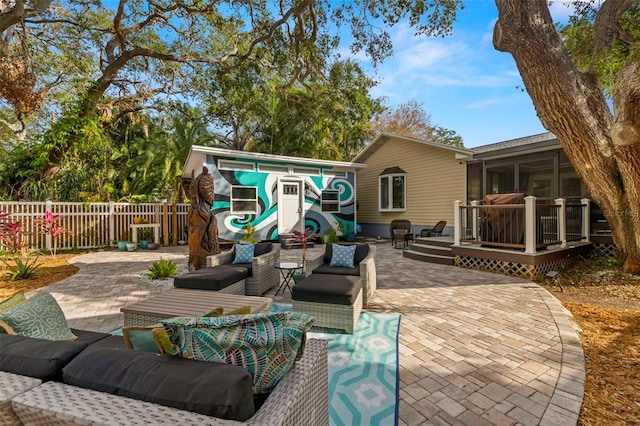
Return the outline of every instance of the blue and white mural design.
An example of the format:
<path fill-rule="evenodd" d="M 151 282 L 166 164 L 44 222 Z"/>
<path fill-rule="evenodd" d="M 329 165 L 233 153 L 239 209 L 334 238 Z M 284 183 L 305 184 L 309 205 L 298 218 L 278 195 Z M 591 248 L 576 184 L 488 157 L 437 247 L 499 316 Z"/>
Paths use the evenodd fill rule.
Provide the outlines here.
<path fill-rule="evenodd" d="M 207 156 L 207 165 L 214 179 L 215 200 L 212 208 L 217 218 L 220 239 L 236 241 L 243 237 L 245 227 L 249 222 L 256 230 L 255 238 L 262 240 L 278 240 L 278 177 L 296 178 L 304 181 L 304 196 L 305 228 L 321 235 L 327 232 L 330 226 L 337 228 L 341 225 L 345 232 L 355 231 L 355 207 L 354 172 L 347 172 L 346 177 L 293 175 L 253 171 L 239 171 L 217 170 L 218 158 Z M 231 186 L 257 187 L 258 193 L 258 212 L 253 214 L 231 213 Z M 321 212 L 321 195 L 323 190 L 339 190 L 340 212 Z M 323 171 L 323 166 L 317 168 Z M 235 161 L 247 161 L 239 159 Z"/>

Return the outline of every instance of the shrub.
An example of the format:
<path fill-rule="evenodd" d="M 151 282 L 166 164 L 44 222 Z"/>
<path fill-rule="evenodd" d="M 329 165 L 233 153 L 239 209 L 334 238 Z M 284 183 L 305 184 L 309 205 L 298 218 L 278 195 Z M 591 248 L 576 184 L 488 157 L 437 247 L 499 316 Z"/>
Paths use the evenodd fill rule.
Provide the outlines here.
<path fill-rule="evenodd" d="M 16 257 L 11 264 L 11 262 L 3 261 L 8 271 L 6 275 L 11 281 L 18 280 L 22 280 L 30 278 L 36 274 L 39 271 L 41 264 L 38 263 L 39 256 L 36 256 L 36 258 L 31 260 L 28 257 L 23 259 L 24 258 Z"/>
<path fill-rule="evenodd" d="M 149 278 L 154 279 L 160 279 L 174 277 L 177 271 L 177 264 L 173 261 L 169 261 L 162 259 L 153 263 L 148 274 Z"/>

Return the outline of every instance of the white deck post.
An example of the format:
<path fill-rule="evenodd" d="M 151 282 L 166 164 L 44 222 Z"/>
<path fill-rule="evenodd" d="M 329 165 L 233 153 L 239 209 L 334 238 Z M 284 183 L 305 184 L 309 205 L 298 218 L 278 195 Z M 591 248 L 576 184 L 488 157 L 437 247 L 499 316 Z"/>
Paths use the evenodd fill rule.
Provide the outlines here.
<path fill-rule="evenodd" d="M 532 196 L 526 196 L 525 199 L 525 254 L 536 254 L 536 197 Z"/>
<path fill-rule="evenodd" d="M 460 228 L 461 226 L 460 220 L 461 202 L 460 200 L 455 200 L 454 203 L 454 246 L 460 246 L 461 232 Z"/>
<path fill-rule="evenodd" d="M 472 213 L 472 235 L 474 240 L 478 241 L 478 209 L 477 207 L 479 204 L 477 200 L 474 200 L 470 203 L 472 207 L 471 211 Z"/>
<path fill-rule="evenodd" d="M 558 213 L 557 226 L 557 230 L 558 238 L 561 243 L 561 247 L 565 248 L 567 246 L 566 237 L 566 200 L 562 198 L 559 198 L 554 201 L 559 206 Z"/>
<path fill-rule="evenodd" d="M 586 198 L 581 198 L 582 210 L 582 232 L 585 237 L 584 242 L 590 243 L 590 199 Z"/>

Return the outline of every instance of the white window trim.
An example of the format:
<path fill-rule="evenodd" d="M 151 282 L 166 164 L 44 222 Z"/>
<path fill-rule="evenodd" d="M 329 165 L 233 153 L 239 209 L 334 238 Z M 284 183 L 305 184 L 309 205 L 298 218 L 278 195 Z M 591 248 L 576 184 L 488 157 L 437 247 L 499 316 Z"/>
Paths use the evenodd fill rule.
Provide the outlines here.
<path fill-rule="evenodd" d="M 341 208 L 340 197 L 340 192 L 339 190 L 331 189 L 325 189 L 321 191 L 320 198 L 321 205 L 320 208 L 323 213 L 339 213 Z M 337 200 L 335 200 L 327 201 L 328 204 L 337 204 L 337 210 L 325 210 L 323 209 L 324 203 L 323 194 L 326 192 L 335 192 L 337 196 Z"/>
<path fill-rule="evenodd" d="M 230 212 L 236 214 L 257 214 L 258 210 L 258 186 L 247 186 L 235 185 L 231 186 L 230 193 Z M 256 194 L 255 198 L 250 199 L 244 198 L 233 198 L 233 188 L 254 188 Z M 239 211 L 234 210 L 234 201 L 249 201 L 254 202 L 254 211 L 247 210 L 243 210 Z"/>
<path fill-rule="evenodd" d="M 290 174 L 290 170 L 288 166 L 284 165 L 264 164 L 258 164 L 258 171 L 262 173 L 283 174 L 283 175 Z M 271 171 L 267 169 L 272 168 Z"/>
<path fill-rule="evenodd" d="M 237 161 L 233 160 L 220 159 L 218 162 L 218 170 L 239 171 L 255 171 L 255 164 L 250 162 Z"/>
<path fill-rule="evenodd" d="M 406 181 L 406 173 L 398 173 L 396 174 L 389 174 L 383 175 L 378 177 L 378 206 L 379 212 L 397 212 L 406 211 L 407 198 L 406 195 L 407 186 Z M 393 203 L 393 187 L 392 183 L 395 177 L 404 177 L 403 192 L 403 203 L 404 207 L 400 208 L 382 208 L 381 186 L 381 182 L 383 179 L 387 179 L 390 181 L 388 187 L 388 196 L 389 204 L 392 205 Z"/>
<path fill-rule="evenodd" d="M 325 177 L 342 178 L 347 178 L 347 171 L 331 170 L 324 170 L 323 172 L 323 176 Z"/>
<path fill-rule="evenodd" d="M 319 168 L 309 167 L 297 166 L 293 166 L 291 170 L 291 172 L 295 175 L 320 176 L 320 170 Z"/>

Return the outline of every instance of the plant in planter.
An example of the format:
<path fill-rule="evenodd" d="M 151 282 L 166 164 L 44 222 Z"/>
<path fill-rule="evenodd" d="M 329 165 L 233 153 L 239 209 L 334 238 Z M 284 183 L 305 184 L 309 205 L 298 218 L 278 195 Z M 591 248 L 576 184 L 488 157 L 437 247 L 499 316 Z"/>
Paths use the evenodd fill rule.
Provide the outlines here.
<path fill-rule="evenodd" d="M 324 234 L 321 238 L 323 243 L 326 244 L 335 243 L 339 242 L 339 237 L 338 237 L 336 229 L 332 226 L 330 226 L 329 229 L 326 234 Z"/>
<path fill-rule="evenodd" d="M 152 241 L 153 234 L 151 228 L 145 227 L 144 228 L 140 228 L 139 232 L 140 244 L 141 248 L 145 249 L 148 248 L 148 244 Z"/>
<path fill-rule="evenodd" d="M 255 227 L 252 226 L 251 223 L 247 223 L 244 232 L 242 239 L 239 241 L 242 243 L 249 243 L 254 244 L 258 242 L 258 241 L 259 240 L 254 237 L 256 231 Z"/>
<path fill-rule="evenodd" d="M 311 229 L 307 229 L 303 232 L 295 230 L 293 231 L 296 241 L 301 244 L 302 250 L 302 263 L 303 267 L 302 271 L 304 275 L 304 266 L 306 259 L 306 251 L 308 244 L 312 239 L 317 238 L 317 234 L 313 233 Z"/>
<path fill-rule="evenodd" d="M 344 235 L 347 242 L 354 242 L 356 238 L 355 234 L 351 229 L 351 225 L 347 223 L 345 227 L 346 231 Z"/>

